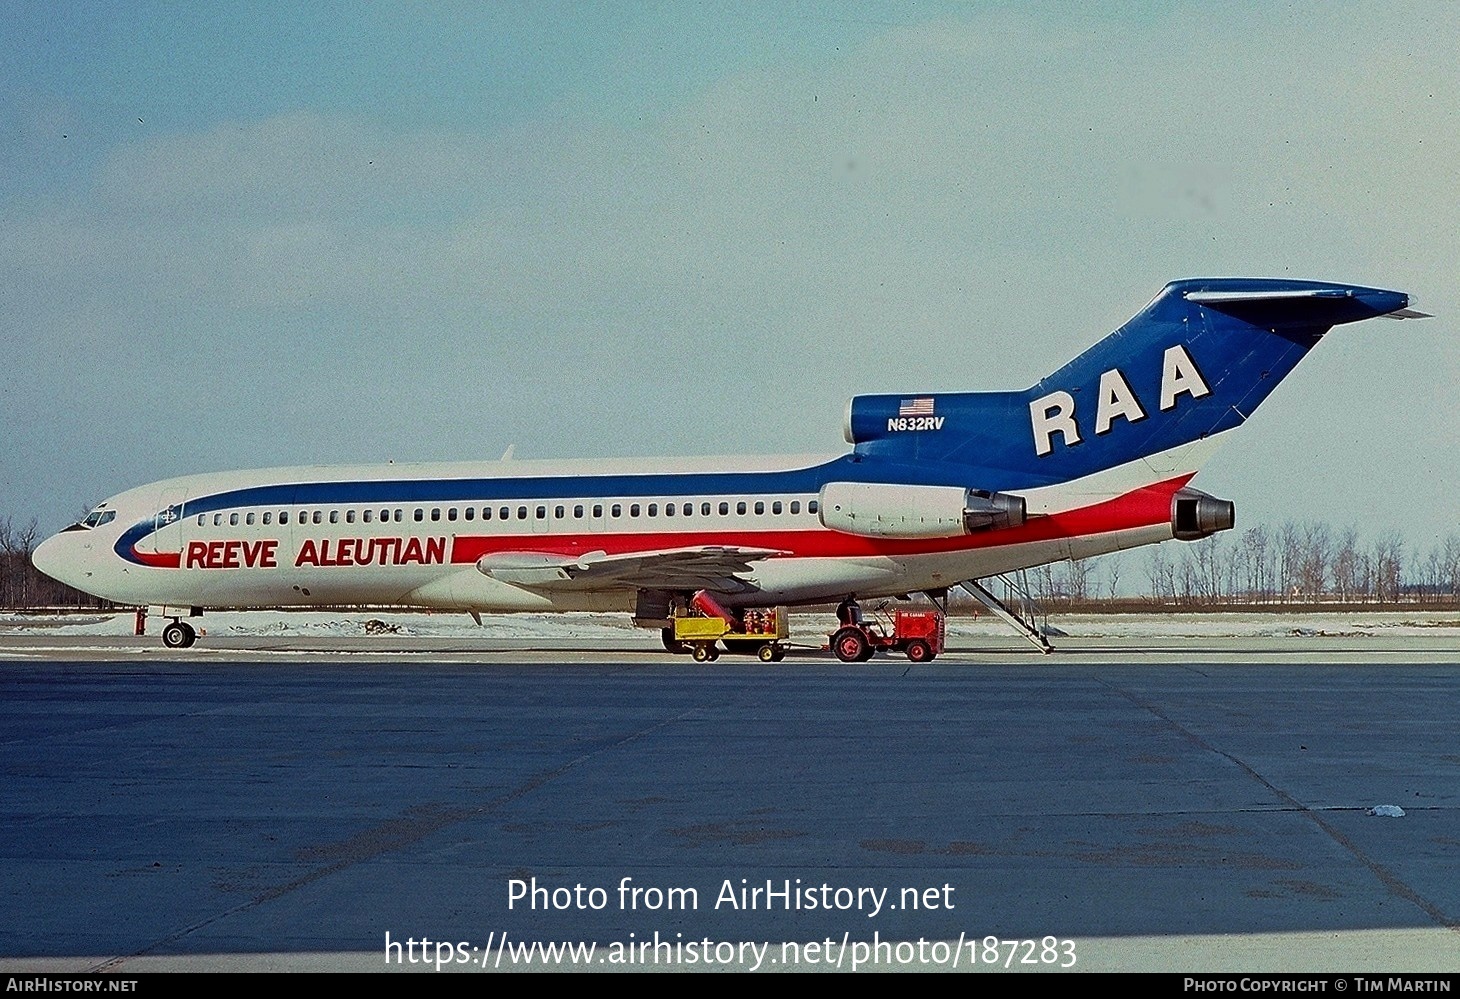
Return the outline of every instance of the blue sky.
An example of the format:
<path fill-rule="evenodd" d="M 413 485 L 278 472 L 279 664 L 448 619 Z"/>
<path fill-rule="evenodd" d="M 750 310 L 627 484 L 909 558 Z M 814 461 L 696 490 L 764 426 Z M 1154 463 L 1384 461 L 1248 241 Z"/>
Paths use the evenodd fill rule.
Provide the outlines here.
<path fill-rule="evenodd" d="M 1436 320 L 1339 327 L 1197 480 L 1238 505 L 1240 525 L 1317 518 L 1370 533 L 1396 527 L 1420 547 L 1457 527 L 1457 201 L 1460 184 L 1460 20 L 1450 4 L 1181 5 L 819 4 L 15 5 L 0 11 L 0 337 L 10 348 L 0 383 L 7 446 L 0 470 L 0 513 L 55 529 L 110 492 L 170 475 L 223 468 L 340 461 L 494 458 L 513 442 L 520 457 L 839 451 L 842 407 L 855 392 L 1024 388 L 1121 323 L 1172 278 L 1220 273 L 1333 279 L 1409 290 Z"/>

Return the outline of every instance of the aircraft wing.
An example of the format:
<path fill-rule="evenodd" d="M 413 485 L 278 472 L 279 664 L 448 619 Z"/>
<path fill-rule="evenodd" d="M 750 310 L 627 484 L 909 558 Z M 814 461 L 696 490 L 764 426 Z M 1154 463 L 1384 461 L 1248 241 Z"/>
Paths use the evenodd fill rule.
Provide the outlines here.
<path fill-rule="evenodd" d="M 754 561 L 788 553 L 779 550 L 730 546 L 690 546 L 678 548 L 610 555 L 601 550 L 578 556 L 536 552 L 500 552 L 483 556 L 477 563 L 478 570 L 492 578 L 530 589 L 573 589 L 586 590 L 631 588 L 684 590 L 704 588 L 722 592 L 740 592 L 753 588 L 735 574 L 750 572 Z"/>

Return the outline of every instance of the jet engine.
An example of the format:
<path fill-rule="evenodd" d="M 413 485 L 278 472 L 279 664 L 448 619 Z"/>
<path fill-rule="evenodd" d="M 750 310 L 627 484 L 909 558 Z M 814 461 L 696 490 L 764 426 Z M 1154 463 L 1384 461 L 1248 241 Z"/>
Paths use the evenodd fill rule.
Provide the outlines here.
<path fill-rule="evenodd" d="M 832 482 L 822 487 L 819 498 L 819 516 L 822 524 L 829 529 L 867 537 L 918 539 L 957 537 L 981 531 L 1022 525 L 1026 518 L 1025 500 L 1020 496 L 953 486 L 904 485 L 871 483 Z"/>
<path fill-rule="evenodd" d="M 1197 540 L 1225 530 L 1232 529 L 1235 523 L 1235 506 L 1233 502 L 1216 498 L 1199 490 L 1187 487 L 1177 491 L 1172 498 L 1171 519 L 1175 538 L 1183 540 Z"/>

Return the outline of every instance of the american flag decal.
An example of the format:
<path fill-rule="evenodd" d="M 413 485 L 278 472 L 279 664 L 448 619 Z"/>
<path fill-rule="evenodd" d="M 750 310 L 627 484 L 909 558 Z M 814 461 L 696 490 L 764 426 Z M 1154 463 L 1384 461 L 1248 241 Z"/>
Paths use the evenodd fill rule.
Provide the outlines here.
<path fill-rule="evenodd" d="M 934 397 L 922 397 L 911 399 L 903 399 L 898 410 L 898 417 L 929 416 L 934 415 Z"/>

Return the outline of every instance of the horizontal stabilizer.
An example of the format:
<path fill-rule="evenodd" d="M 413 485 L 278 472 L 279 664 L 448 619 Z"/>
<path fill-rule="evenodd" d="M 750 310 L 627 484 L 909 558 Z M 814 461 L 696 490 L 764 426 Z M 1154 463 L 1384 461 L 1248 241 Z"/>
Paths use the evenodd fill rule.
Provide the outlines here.
<path fill-rule="evenodd" d="M 1348 289 L 1334 288 L 1317 288 L 1315 289 L 1243 291 L 1194 291 L 1185 294 L 1186 300 L 1202 304 L 1280 300 L 1310 298 L 1333 298 L 1340 299 L 1352 296 Z"/>
<path fill-rule="evenodd" d="M 1247 288 L 1230 279 L 1224 281 L 1198 282 L 1198 287 L 1184 291 L 1183 297 L 1188 302 L 1220 311 L 1252 324 L 1272 328 L 1302 329 L 1318 336 L 1330 326 L 1393 314 L 1405 310 L 1410 303 L 1404 293 L 1345 285 L 1320 284 L 1315 282 L 1249 282 Z"/>

